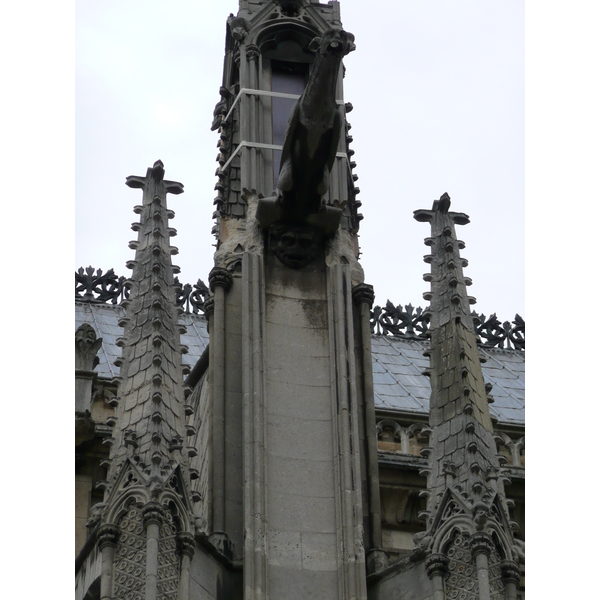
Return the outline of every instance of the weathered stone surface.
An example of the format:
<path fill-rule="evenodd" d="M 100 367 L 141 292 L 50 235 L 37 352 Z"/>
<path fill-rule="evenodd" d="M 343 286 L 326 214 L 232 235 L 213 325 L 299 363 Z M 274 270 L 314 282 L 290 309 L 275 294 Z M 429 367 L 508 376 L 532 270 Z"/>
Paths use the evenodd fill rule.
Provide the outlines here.
<path fill-rule="evenodd" d="M 408 561 L 404 561 L 394 568 L 390 567 L 389 573 L 379 580 L 373 583 L 369 589 L 369 600 L 434 600 L 432 581 L 428 577 L 423 560 L 416 563 Z"/>
<path fill-rule="evenodd" d="M 270 596 L 278 598 L 290 598 L 290 600 L 301 600 L 307 598 L 318 600 L 329 600 L 338 597 L 338 574 L 334 571 L 313 571 L 280 566 L 270 565 L 269 570 L 269 582 Z"/>

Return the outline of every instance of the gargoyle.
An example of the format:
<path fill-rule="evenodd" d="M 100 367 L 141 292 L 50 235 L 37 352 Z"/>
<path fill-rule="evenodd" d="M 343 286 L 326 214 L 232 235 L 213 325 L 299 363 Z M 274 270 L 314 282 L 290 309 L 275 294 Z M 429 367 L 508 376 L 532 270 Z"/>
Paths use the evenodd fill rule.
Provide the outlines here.
<path fill-rule="evenodd" d="M 340 65 L 344 56 L 355 49 L 354 36 L 342 30 L 329 29 L 321 37 L 313 39 L 309 47 L 316 55 L 306 88 L 292 110 L 284 137 L 280 170 L 277 186 L 273 197 L 262 199 L 256 216 L 265 228 L 277 221 L 295 225 L 310 223 L 319 226 L 318 221 L 324 221 L 320 225 L 325 233 L 330 234 L 336 230 L 341 216 L 341 209 L 332 207 L 322 210 L 322 199 L 329 186 L 329 175 L 334 162 L 343 123 L 343 119 L 336 102 L 336 86 Z M 323 218 L 314 220 L 314 216 L 321 211 Z"/>
<path fill-rule="evenodd" d="M 280 169 L 276 192 L 282 204 L 285 220 L 303 220 L 306 215 L 317 212 L 320 208 L 322 196 L 326 193 L 329 185 L 329 174 L 333 165 L 342 126 L 342 118 L 336 103 L 336 87 L 340 64 L 344 56 L 355 48 L 353 35 L 342 30 L 330 30 L 325 32 L 322 38 L 315 38 L 308 47 L 317 52 L 306 89 L 292 110 L 285 132 Z"/>

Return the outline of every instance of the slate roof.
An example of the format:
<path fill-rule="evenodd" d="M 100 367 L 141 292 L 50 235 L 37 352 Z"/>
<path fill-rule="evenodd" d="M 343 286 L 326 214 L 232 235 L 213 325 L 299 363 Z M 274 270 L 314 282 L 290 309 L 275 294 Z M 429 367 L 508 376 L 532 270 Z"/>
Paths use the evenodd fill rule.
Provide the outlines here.
<path fill-rule="evenodd" d="M 428 378 L 421 373 L 429 366 L 429 360 L 422 355 L 429 345 L 425 340 L 411 340 L 387 336 L 373 335 L 372 340 L 373 370 L 375 405 L 378 409 L 428 414 L 430 387 Z M 514 350 L 481 348 L 481 353 L 488 359 L 482 366 L 485 381 L 493 384 L 491 393 L 495 401 L 490 406 L 491 413 L 503 424 L 525 425 L 525 352 Z M 122 351 L 116 344 L 116 339 L 124 333 L 117 323 L 120 317 L 124 315 L 124 309 L 118 305 L 82 302 L 75 301 L 75 330 L 84 322 L 89 323 L 103 340 L 102 346 L 98 354 L 100 361 L 96 371 L 101 379 L 112 379 L 118 377 L 120 369 L 113 364 Z M 183 363 L 193 368 L 208 343 L 209 339 L 204 315 L 183 313 L 179 321 L 187 327 L 187 333 L 181 336 L 181 344 L 188 346 L 189 352 L 183 355 Z"/>

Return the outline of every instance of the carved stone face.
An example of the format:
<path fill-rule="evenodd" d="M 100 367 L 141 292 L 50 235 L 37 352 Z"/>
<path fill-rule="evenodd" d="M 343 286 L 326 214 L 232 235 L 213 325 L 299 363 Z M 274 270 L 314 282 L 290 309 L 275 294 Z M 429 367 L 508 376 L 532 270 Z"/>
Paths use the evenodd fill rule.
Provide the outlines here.
<path fill-rule="evenodd" d="M 269 231 L 269 248 L 278 259 L 286 266 L 296 269 L 302 268 L 311 262 L 316 258 L 321 246 L 321 235 L 315 230 L 309 227 L 303 226 L 295 226 L 273 225 Z"/>
<path fill-rule="evenodd" d="M 295 16 L 299 11 L 302 5 L 301 0 L 277 0 L 277 2 L 280 6 L 283 12 L 291 16 Z"/>
<path fill-rule="evenodd" d="M 76 343 L 83 347 L 89 346 L 93 345 L 97 338 L 96 334 L 93 328 L 88 324 L 84 323 L 76 330 L 75 337 Z"/>
<path fill-rule="evenodd" d="M 316 38 L 310 44 L 315 51 L 318 43 L 319 51 L 322 55 L 331 54 L 344 56 L 356 49 L 354 42 L 354 35 L 343 30 L 333 29 L 326 30 L 321 38 Z"/>

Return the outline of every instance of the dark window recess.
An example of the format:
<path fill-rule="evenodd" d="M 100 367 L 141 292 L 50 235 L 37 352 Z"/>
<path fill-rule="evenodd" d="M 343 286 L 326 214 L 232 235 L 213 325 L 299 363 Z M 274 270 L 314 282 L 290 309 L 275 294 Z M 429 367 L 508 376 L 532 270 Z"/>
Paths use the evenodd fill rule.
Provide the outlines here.
<path fill-rule="evenodd" d="M 308 69 L 308 65 L 272 61 L 272 91 L 300 95 L 304 91 Z M 296 100 L 283 98 L 272 98 L 272 116 L 273 144 L 282 146 L 288 118 Z M 276 187 L 280 168 L 281 150 L 273 150 L 273 162 L 274 170 L 273 177 L 274 187 Z"/>

